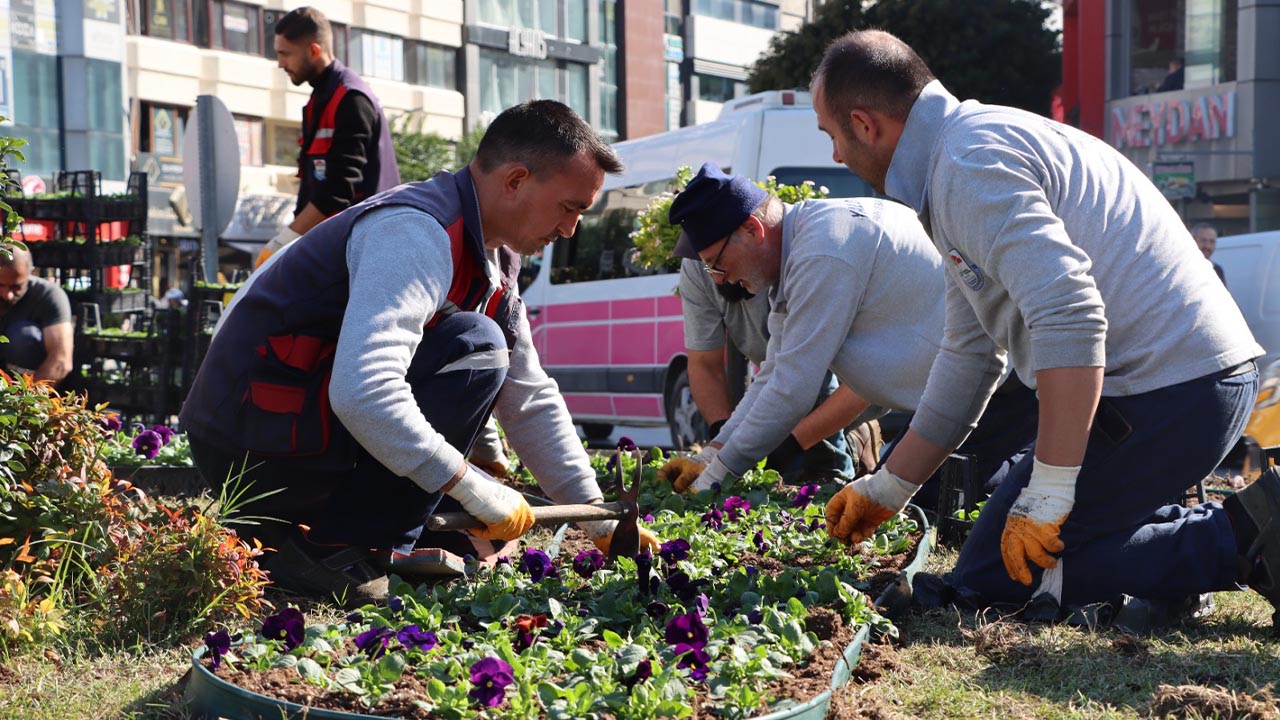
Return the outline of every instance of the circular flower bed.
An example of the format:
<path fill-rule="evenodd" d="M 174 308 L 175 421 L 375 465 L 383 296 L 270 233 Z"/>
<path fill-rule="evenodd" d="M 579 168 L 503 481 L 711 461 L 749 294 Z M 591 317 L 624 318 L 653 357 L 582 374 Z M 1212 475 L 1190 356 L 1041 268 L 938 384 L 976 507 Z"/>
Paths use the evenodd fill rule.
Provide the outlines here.
<path fill-rule="evenodd" d="M 366 606 L 340 622 L 308 625 L 297 608 L 287 608 L 249 630 L 210 632 L 196 662 L 233 685 L 299 705 L 356 713 L 421 718 L 568 718 L 753 717 L 796 705 L 830 687 L 830 677 L 856 627 L 892 628 L 874 610 L 865 592 L 873 575 L 897 576 L 895 560 L 909 551 L 918 525 L 902 517 L 885 525 L 875 538 L 851 550 L 829 540 L 824 531 L 823 505 L 836 488 L 784 488 L 774 472 L 752 471 L 728 492 L 712 490 L 690 497 L 672 494 L 670 486 L 656 480 L 657 459 L 645 471 L 640 511 L 664 540 L 659 552 L 609 563 L 588 545 L 559 559 L 533 548 L 491 570 L 477 568 L 463 580 L 433 585 L 396 584 L 386 606 Z M 192 708 L 232 716 L 225 708 Z"/>

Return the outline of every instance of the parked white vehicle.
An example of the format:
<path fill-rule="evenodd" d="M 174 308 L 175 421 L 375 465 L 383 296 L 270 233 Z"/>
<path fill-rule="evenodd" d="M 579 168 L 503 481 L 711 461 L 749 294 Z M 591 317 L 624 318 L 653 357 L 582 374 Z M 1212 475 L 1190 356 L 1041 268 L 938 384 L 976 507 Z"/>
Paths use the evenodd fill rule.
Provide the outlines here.
<path fill-rule="evenodd" d="M 670 426 L 675 447 L 686 447 L 701 421 L 688 388 L 681 303 L 676 293 L 678 273 L 649 271 L 632 264 L 630 237 L 637 215 L 655 196 L 667 190 L 677 168 L 685 164 L 696 170 L 705 162 L 715 162 L 725 170 L 758 179 L 773 175 L 780 183 L 797 184 L 807 179 L 828 188 L 832 197 L 871 195 L 869 186 L 833 160 L 829 138 L 819 130 L 808 92 L 773 91 L 736 99 L 726 104 L 717 121 L 616 144 L 615 148 L 626 166 L 624 175 L 607 177 L 599 201 L 584 215 L 575 236 L 549 245 L 539 265 L 526 268 L 533 277 L 523 292 L 538 353 L 546 370 L 558 383 L 574 420 L 592 440 L 608 437 L 614 425 Z"/>
<path fill-rule="evenodd" d="M 1280 230 L 1219 238 L 1212 260 L 1222 266 L 1228 288 L 1240 308 L 1249 327 L 1267 354 L 1258 362 L 1260 369 L 1280 360 Z"/>

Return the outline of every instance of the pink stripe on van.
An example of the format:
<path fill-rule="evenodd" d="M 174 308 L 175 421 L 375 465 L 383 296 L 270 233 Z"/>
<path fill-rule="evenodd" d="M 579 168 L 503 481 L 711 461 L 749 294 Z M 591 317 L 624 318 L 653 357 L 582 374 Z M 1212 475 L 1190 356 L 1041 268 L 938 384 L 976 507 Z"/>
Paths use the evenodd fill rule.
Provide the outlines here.
<path fill-rule="evenodd" d="M 659 316 L 669 316 L 667 315 L 682 316 L 683 311 L 682 302 L 679 296 L 672 294 L 657 297 L 657 308 Z"/>
<path fill-rule="evenodd" d="M 608 327 L 612 350 L 610 357 L 613 365 L 651 365 L 655 363 L 654 330 L 654 322 L 631 323 Z"/>
<path fill-rule="evenodd" d="M 683 354 L 685 350 L 684 329 L 682 320 L 659 322 L 657 330 L 657 357 L 663 359 L 664 363 L 676 355 Z"/>
<path fill-rule="evenodd" d="M 615 396 L 613 402 L 616 413 L 620 416 L 629 417 L 663 419 L 665 414 L 660 396 Z"/>
<path fill-rule="evenodd" d="M 654 318 L 655 303 L 653 298 L 642 298 L 640 299 L 618 300 L 611 302 L 611 314 L 613 319 Z"/>
<path fill-rule="evenodd" d="M 609 396 L 591 395 L 581 395 L 566 393 L 563 396 L 570 413 L 574 415 L 589 415 L 610 416 L 614 414 Z"/>
<path fill-rule="evenodd" d="M 607 321 L 609 317 L 609 303 L 602 301 L 591 302 L 569 303 L 548 305 L 544 307 L 544 312 L 547 322 L 567 322 L 597 320 Z"/>
<path fill-rule="evenodd" d="M 610 365 L 608 344 L 602 335 L 600 326 L 548 326 L 546 330 L 546 352 L 542 363 L 547 366 L 568 365 Z"/>

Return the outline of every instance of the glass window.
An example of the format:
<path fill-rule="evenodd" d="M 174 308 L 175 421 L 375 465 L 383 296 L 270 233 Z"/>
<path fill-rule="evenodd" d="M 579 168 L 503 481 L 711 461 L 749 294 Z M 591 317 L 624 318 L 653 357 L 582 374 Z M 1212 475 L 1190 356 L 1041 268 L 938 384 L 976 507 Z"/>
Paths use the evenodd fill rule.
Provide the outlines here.
<path fill-rule="evenodd" d="M 415 84 L 452 90 L 457 90 L 456 78 L 457 48 L 421 42 L 409 42 L 406 48 L 406 81 Z"/>
<path fill-rule="evenodd" d="M 13 126 L 5 129 L 6 134 L 29 141 L 22 150 L 27 160 L 21 164 L 22 173 L 50 177 L 61 169 L 61 144 L 59 135 L 60 111 L 58 101 L 57 56 L 14 50 L 12 54 L 13 64 Z"/>
<path fill-rule="evenodd" d="M 587 41 L 587 13 L 586 0 L 566 0 L 566 27 L 563 39 L 584 43 Z M 604 5 L 613 5 L 612 0 L 605 0 Z"/>
<path fill-rule="evenodd" d="M 389 80 L 404 81 L 404 42 L 403 38 L 364 29 L 352 29 L 351 34 L 351 56 L 349 64 L 360 74 L 366 77 L 375 77 Z"/>
<path fill-rule="evenodd" d="M 104 179 L 124 180 L 124 117 L 121 64 L 113 61 L 90 59 L 86 61 L 86 86 L 88 95 L 86 105 L 88 124 L 93 130 L 89 132 L 89 150 L 91 165 L 102 172 Z"/>
<path fill-rule="evenodd" d="M 233 122 L 239 145 L 240 162 L 242 166 L 261 166 L 263 162 L 263 136 L 264 132 L 262 119 L 244 116 L 233 116 Z"/>
<path fill-rule="evenodd" d="M 734 98 L 736 83 L 733 79 L 702 74 L 697 74 L 698 86 L 698 96 L 700 100 L 723 103 Z"/>
<path fill-rule="evenodd" d="M 692 13 L 768 29 L 777 29 L 779 20 L 778 9 L 775 5 L 754 0 L 694 0 Z M 669 8 L 668 15 L 672 14 Z"/>
<path fill-rule="evenodd" d="M 1237 0 L 1187 0 L 1185 43 L 1185 87 L 1201 87 L 1223 82 L 1235 81 L 1236 71 L 1236 50 Z"/>
<path fill-rule="evenodd" d="M 835 198 L 864 197 L 875 197 L 875 191 L 858 176 L 843 168 L 823 167 L 793 167 L 786 166 L 776 168 L 768 174 L 774 177 L 779 184 L 797 185 L 810 180 L 816 185 L 827 187 L 829 191 L 828 197 Z"/>
<path fill-rule="evenodd" d="M 300 126 L 283 124 L 271 124 L 270 129 L 270 138 L 268 162 L 272 164 L 291 166 L 297 163 L 299 147 L 298 142 L 301 136 Z"/>
<path fill-rule="evenodd" d="M 588 65 L 576 63 L 566 63 L 565 69 L 566 91 L 564 95 L 564 102 L 577 113 L 584 118 L 589 117 L 588 96 Z"/>
<path fill-rule="evenodd" d="M 600 9 L 600 40 L 603 46 L 600 80 L 600 113 L 599 130 L 606 140 L 611 141 L 618 138 L 618 92 L 617 27 L 616 0 L 603 0 Z"/>
<path fill-rule="evenodd" d="M 211 46 L 217 48 L 231 51 L 258 54 L 261 50 L 262 21 L 259 7 L 223 0 L 212 0 L 210 6 Z"/>
<path fill-rule="evenodd" d="M 495 115 L 516 104 L 529 100 L 543 98 L 566 100 L 558 95 L 556 85 L 556 67 L 554 61 L 515 57 L 503 52 L 480 47 L 479 67 L 480 107 L 481 112 Z"/>
<path fill-rule="evenodd" d="M 1233 81 L 1236 77 L 1237 47 L 1236 38 L 1238 1 L 1234 0 L 1130 0 L 1130 89 L 1133 94 L 1172 91 Z"/>
<path fill-rule="evenodd" d="M 656 195 L 668 189 L 668 182 L 664 181 L 627 188 L 615 189 L 602 194 L 599 200 L 583 214 L 574 237 L 558 240 L 553 244 L 551 282 L 558 284 L 612 279 L 654 274 L 655 271 L 635 265 L 632 261 L 633 250 L 630 234 L 635 228 L 638 215 Z M 678 268 L 677 261 L 660 272 L 671 272 Z"/>
<path fill-rule="evenodd" d="M 350 60 L 349 49 L 349 39 L 350 31 L 347 25 L 340 23 L 331 23 L 333 38 L 334 54 L 336 59 L 345 64 L 349 64 Z"/>
<path fill-rule="evenodd" d="M 142 0 L 144 8 L 143 33 L 149 36 L 187 42 L 191 41 L 189 23 L 190 11 L 189 0 Z"/>

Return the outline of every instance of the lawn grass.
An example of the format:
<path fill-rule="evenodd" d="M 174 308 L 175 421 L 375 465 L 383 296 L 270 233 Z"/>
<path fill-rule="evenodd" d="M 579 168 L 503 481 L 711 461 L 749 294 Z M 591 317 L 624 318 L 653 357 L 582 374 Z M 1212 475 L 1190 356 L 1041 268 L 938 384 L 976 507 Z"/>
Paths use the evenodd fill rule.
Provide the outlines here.
<path fill-rule="evenodd" d="M 1253 592 L 1217 593 L 1217 609 L 1211 616 L 1156 636 L 1136 638 L 1115 630 L 980 621 L 953 610 L 933 610 L 912 615 L 901 622 L 902 641 L 893 645 L 869 645 L 855 674 L 868 677 L 845 688 L 832 718 L 997 718 L 1100 719 L 1164 717 L 1176 707 L 1183 717 L 1278 717 L 1280 710 L 1259 687 L 1280 682 L 1280 640 L 1270 636 L 1270 605 Z M 101 718 L 186 718 L 181 701 L 191 651 L 202 641 L 194 638 L 176 647 L 135 649 L 106 653 L 71 647 L 39 649 L 0 660 L 0 718 L 26 719 Z M 926 569 L 944 573 L 955 561 L 955 551 L 936 546 Z M 312 603 L 303 608 L 309 619 L 346 614 L 332 604 Z M 1157 695 L 1166 699 L 1168 711 L 1152 712 L 1152 700 Z M 1194 686 L 1174 694 L 1160 686 Z M 1244 714 L 1233 708 L 1253 707 L 1255 714 Z"/>

